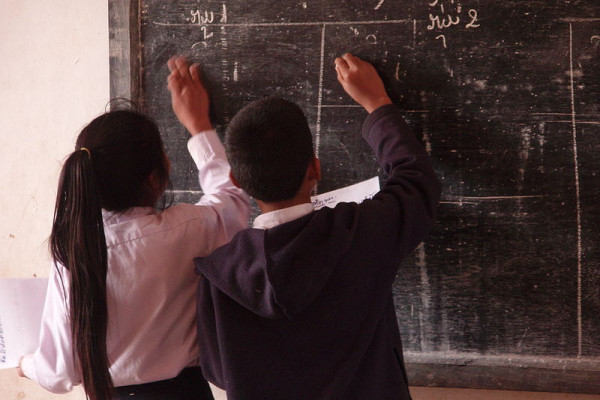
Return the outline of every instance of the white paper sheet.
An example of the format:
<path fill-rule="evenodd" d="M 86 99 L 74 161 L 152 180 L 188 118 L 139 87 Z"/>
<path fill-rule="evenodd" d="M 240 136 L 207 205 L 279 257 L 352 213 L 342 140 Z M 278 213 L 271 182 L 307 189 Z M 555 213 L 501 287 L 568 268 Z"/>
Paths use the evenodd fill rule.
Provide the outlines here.
<path fill-rule="evenodd" d="M 378 176 L 356 184 L 332 191 L 314 196 L 310 197 L 315 209 L 319 209 L 323 207 L 328 207 L 333 208 L 338 202 L 352 202 L 361 203 L 363 200 L 372 198 L 380 189 L 379 180 Z"/>
<path fill-rule="evenodd" d="M 37 348 L 43 308 L 48 281 L 48 279 L 33 278 L 31 279 L 0 279 L 0 369 L 12 368 L 17 366 L 21 356 L 31 353 Z"/>

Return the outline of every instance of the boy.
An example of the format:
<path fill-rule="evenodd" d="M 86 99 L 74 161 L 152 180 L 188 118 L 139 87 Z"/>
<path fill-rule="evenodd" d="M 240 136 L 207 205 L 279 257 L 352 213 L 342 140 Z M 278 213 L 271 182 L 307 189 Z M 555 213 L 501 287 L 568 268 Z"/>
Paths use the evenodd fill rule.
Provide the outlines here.
<path fill-rule="evenodd" d="M 298 106 L 281 99 L 263 99 L 246 106 L 232 119 L 226 135 L 231 180 L 255 199 L 263 213 L 255 220 L 253 228 L 242 231 L 232 241 L 209 256 L 195 260 L 196 270 L 202 277 L 198 292 L 198 323 L 202 370 L 218 398 L 224 388 L 228 400 L 263 399 L 361 399 L 410 399 L 402 355 L 402 348 L 393 301 L 392 286 L 401 260 L 420 243 L 431 227 L 441 189 L 427 154 L 416 139 L 387 95 L 382 82 L 372 65 L 350 54 L 335 59 L 338 79 L 347 93 L 369 113 L 363 127 L 363 135 L 373 149 L 388 180 L 380 192 L 362 204 L 342 203 L 331 209 L 312 210 L 310 195 L 321 174 L 319 161 L 314 157 L 311 134 L 304 116 Z"/>

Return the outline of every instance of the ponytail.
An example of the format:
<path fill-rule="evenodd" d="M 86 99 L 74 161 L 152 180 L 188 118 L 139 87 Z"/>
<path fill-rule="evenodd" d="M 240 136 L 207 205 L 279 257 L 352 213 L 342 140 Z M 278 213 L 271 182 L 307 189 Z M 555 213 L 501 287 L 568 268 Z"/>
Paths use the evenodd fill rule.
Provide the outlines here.
<path fill-rule="evenodd" d="M 87 397 L 92 400 L 110 400 L 113 386 L 109 368 L 106 342 L 108 319 L 106 287 L 107 265 L 107 250 L 103 225 L 101 201 L 93 167 L 93 152 L 85 148 L 74 152 L 68 157 L 62 169 L 59 184 L 53 224 L 50 240 L 50 251 L 55 262 L 63 265 L 70 273 L 70 299 L 69 303 L 72 340 L 75 348 L 74 355 L 78 361 L 80 373 Z"/>
<path fill-rule="evenodd" d="M 50 251 L 56 264 L 62 264 L 70 273 L 70 297 L 69 304 L 72 341 L 74 345 L 74 360 L 78 365 L 86 394 L 90 400 L 107 400 L 111 398 L 113 383 L 110 375 L 106 341 L 107 337 L 108 315 L 106 286 L 108 259 L 102 214 L 103 209 L 113 212 L 120 212 L 136 206 L 145 205 L 158 193 L 149 192 L 148 179 L 153 172 L 160 179 L 161 187 L 168 187 L 169 173 L 162 141 L 158 127 L 151 119 L 135 111 L 115 110 L 101 115 L 90 122 L 79 134 L 76 144 L 77 150 L 68 157 L 62 169 L 59 184 L 53 225 L 50 237 Z"/>

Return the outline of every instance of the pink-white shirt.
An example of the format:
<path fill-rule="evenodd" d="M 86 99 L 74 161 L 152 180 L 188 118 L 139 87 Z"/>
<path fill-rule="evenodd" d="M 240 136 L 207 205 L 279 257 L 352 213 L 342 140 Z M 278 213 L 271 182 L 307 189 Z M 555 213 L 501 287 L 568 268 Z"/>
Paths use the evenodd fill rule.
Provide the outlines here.
<path fill-rule="evenodd" d="M 132 385 L 174 378 L 185 367 L 197 365 L 198 351 L 197 341 L 195 295 L 198 278 L 194 271 L 193 258 L 207 255 L 216 248 L 228 242 L 234 234 L 247 226 L 250 211 L 249 198 L 229 181 L 229 167 L 222 144 L 214 131 L 207 131 L 192 137 L 188 143 L 188 149 L 198 168 L 200 185 L 205 193 L 197 204 L 179 204 L 157 213 L 152 208 L 136 207 L 121 213 L 103 212 L 105 232 L 108 250 L 107 294 L 108 317 L 107 349 L 110 362 L 110 372 L 115 386 Z M 38 349 L 23 359 L 21 365 L 24 374 L 51 392 L 65 393 L 81 382 L 74 360 L 68 315 L 69 293 L 69 272 L 61 265 L 51 268 Z"/>

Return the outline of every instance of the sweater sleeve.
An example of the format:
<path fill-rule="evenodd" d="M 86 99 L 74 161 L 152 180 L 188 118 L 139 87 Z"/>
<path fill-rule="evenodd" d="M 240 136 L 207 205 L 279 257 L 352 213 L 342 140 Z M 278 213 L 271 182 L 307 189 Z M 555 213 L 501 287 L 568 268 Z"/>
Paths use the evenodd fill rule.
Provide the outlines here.
<path fill-rule="evenodd" d="M 374 301 L 374 292 L 380 295 L 389 293 L 401 260 L 421 242 L 432 227 L 440 194 L 440 185 L 433 168 L 430 157 L 404 120 L 398 108 L 393 105 L 385 105 L 374 111 L 367 117 L 363 126 L 363 135 L 372 148 L 387 179 L 382 189 L 370 200 L 366 200 L 359 204 L 351 203 L 340 203 L 332 210 L 319 210 L 305 228 L 292 235 L 287 235 L 283 226 L 268 231 L 265 239 L 268 281 L 273 302 L 289 317 L 299 314 L 317 299 L 328 286 L 331 274 L 337 269 L 345 284 L 356 288 L 356 299 L 363 295 L 365 303 Z"/>
<path fill-rule="evenodd" d="M 69 289 L 67 272 L 63 267 L 58 267 L 61 273 L 53 267 L 50 273 L 42 317 L 38 348 L 33 354 L 26 355 L 21 362 L 21 367 L 24 375 L 33 380 L 52 393 L 66 393 L 71 391 L 74 387 L 82 382 L 74 364 L 73 347 L 67 310 L 67 294 Z"/>
<path fill-rule="evenodd" d="M 441 195 L 441 185 L 434 171 L 431 159 L 404 120 L 398 108 L 392 104 L 381 107 L 370 114 L 363 125 L 363 135 L 374 151 L 381 168 L 387 179 L 381 191 L 374 196 L 373 200 L 364 202 L 361 206 L 367 208 L 381 221 L 394 221 L 402 246 L 400 257 L 403 257 L 417 246 L 429 232 L 434 222 L 436 209 Z M 377 210 L 383 211 L 387 215 L 377 215 Z M 389 215 L 392 209 L 395 215 Z"/>

